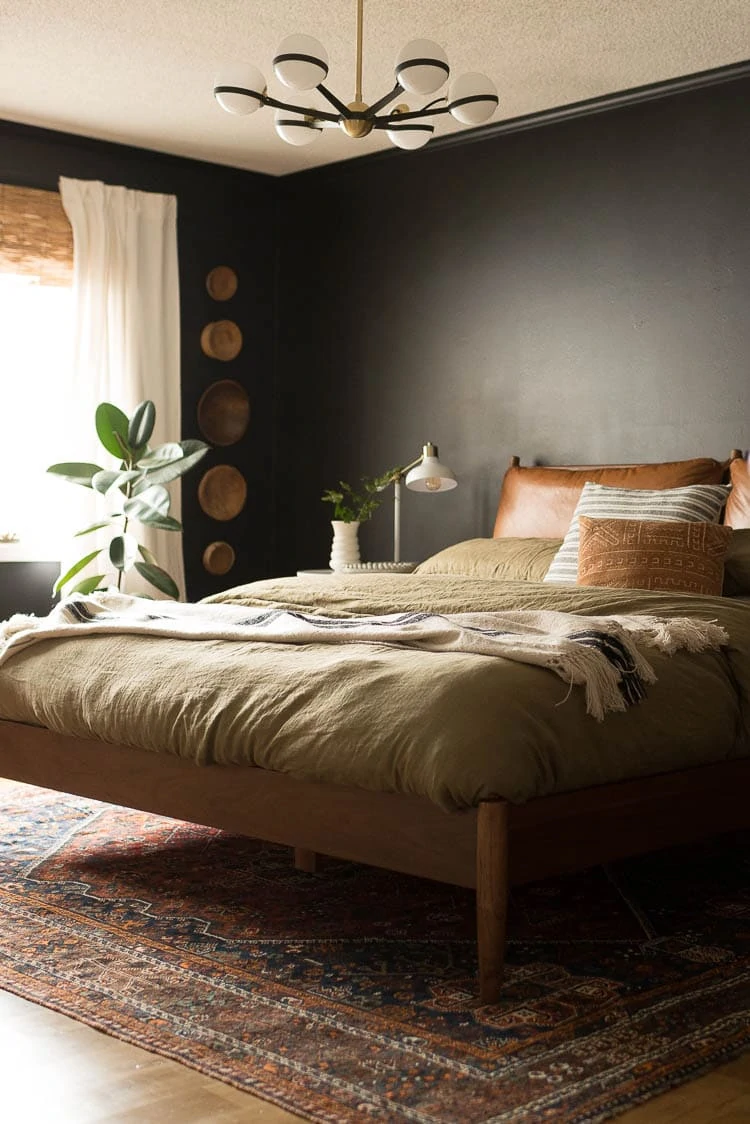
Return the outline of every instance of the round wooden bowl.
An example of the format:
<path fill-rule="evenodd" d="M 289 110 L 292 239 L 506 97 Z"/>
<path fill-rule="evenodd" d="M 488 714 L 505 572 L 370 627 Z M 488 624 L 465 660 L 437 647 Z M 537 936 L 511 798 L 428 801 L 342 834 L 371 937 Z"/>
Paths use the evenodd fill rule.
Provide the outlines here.
<path fill-rule="evenodd" d="M 227 379 L 215 382 L 205 390 L 198 403 L 197 412 L 198 425 L 204 437 L 214 445 L 227 446 L 235 443 L 243 437 L 248 427 L 250 414 L 250 405 L 247 393 L 239 383 L 233 380 Z"/>
<path fill-rule="evenodd" d="M 228 572 L 234 564 L 236 556 L 233 547 L 225 541 L 216 541 L 211 543 L 205 548 L 202 558 L 205 570 L 212 575 L 221 576 Z"/>
<path fill-rule="evenodd" d="M 244 507 L 247 496 L 247 485 L 244 477 L 235 467 L 227 465 L 217 465 L 207 471 L 200 480 L 198 487 L 198 498 L 201 509 L 209 516 L 219 521 L 227 521 L 235 517 Z"/>
<path fill-rule="evenodd" d="M 217 266 L 209 272 L 206 278 L 206 287 L 209 294 L 214 300 L 225 301 L 231 298 L 237 290 L 238 284 L 237 273 L 229 266 Z"/>
<path fill-rule="evenodd" d="M 207 324 L 202 330 L 200 340 L 202 350 L 207 356 L 224 361 L 233 360 L 239 353 L 243 344 L 242 334 L 237 324 L 230 320 L 220 320 Z"/>

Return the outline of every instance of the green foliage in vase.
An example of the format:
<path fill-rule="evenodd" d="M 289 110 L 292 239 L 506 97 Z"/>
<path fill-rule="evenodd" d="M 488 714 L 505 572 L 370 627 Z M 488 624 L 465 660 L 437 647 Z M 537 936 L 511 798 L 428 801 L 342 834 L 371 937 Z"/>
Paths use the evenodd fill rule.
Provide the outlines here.
<path fill-rule="evenodd" d="M 117 572 L 117 590 L 122 589 L 123 575 L 133 568 L 150 584 L 169 597 L 177 598 L 179 594 L 175 581 L 158 563 L 153 554 L 134 537 L 129 528 L 133 522 L 169 531 L 182 531 L 182 524 L 169 514 L 170 496 L 165 485 L 187 473 L 208 451 L 210 447 L 200 440 L 170 442 L 151 449 L 149 444 L 156 418 L 154 402 L 147 400 L 138 405 L 130 419 L 117 407 L 109 403 L 100 403 L 95 414 L 96 431 L 103 448 L 120 462 L 115 469 L 107 469 L 92 463 L 66 462 L 50 466 L 47 471 L 64 479 L 99 493 L 109 501 L 109 509 L 102 519 L 76 533 L 76 537 L 83 537 L 105 528 L 113 528 L 109 546 L 90 551 L 72 565 L 55 583 L 54 593 L 89 593 L 104 587 L 105 574 L 99 573 L 71 584 L 87 566 L 106 551 L 110 562 Z"/>
<path fill-rule="evenodd" d="M 399 470 L 394 469 L 377 477 L 361 477 L 358 491 L 344 481 L 339 481 L 338 489 L 327 489 L 321 497 L 322 501 L 334 504 L 334 519 L 346 522 L 366 522 L 384 500 L 380 494 L 387 485 L 393 481 Z"/>

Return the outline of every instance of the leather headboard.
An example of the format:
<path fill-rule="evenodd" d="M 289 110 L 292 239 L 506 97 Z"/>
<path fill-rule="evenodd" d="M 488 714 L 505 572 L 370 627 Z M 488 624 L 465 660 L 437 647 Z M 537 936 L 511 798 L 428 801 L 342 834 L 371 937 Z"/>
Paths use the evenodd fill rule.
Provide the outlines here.
<path fill-rule="evenodd" d="M 750 471 L 747 459 L 741 456 L 731 460 L 729 467 L 729 477 L 732 487 L 725 511 L 724 522 L 734 529 L 750 528 Z"/>
<path fill-rule="evenodd" d="M 525 537 L 562 539 L 567 531 L 584 484 L 589 481 L 611 486 L 650 489 L 663 489 L 695 484 L 718 484 L 725 476 L 728 463 L 708 458 L 648 464 L 578 466 L 521 466 L 518 457 L 513 457 L 503 481 L 493 537 Z M 747 464 L 743 461 L 747 490 L 745 494 L 744 517 L 747 521 L 738 525 L 750 527 L 750 478 L 747 473 Z"/>

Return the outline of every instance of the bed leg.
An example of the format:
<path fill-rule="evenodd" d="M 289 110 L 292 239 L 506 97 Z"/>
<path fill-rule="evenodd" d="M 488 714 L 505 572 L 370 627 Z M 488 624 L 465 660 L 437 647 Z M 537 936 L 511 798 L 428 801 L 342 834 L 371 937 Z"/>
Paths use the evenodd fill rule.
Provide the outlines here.
<path fill-rule="evenodd" d="M 302 848 L 294 848 L 294 864 L 296 869 L 311 874 L 316 873 L 317 867 L 317 853 L 311 850 Z"/>
<path fill-rule="evenodd" d="M 507 803 L 502 800 L 481 801 L 478 807 L 476 873 L 477 937 L 479 968 L 479 987 L 480 1003 L 487 1004 L 498 1002 L 502 984 L 508 893 L 508 829 Z"/>

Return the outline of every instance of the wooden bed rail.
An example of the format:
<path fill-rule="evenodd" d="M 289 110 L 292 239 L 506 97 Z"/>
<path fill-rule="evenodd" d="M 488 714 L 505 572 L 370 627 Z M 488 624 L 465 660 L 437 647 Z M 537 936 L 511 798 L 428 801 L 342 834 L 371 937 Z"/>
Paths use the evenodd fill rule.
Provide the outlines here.
<path fill-rule="evenodd" d="M 173 756 L 61 735 L 39 727 L 0 720 L 0 776 L 295 847 L 295 861 L 301 869 L 314 871 L 317 852 L 476 889 L 480 1001 L 495 1003 L 501 994 L 508 888 L 512 885 L 739 828 L 750 828 L 750 757 L 539 798 L 518 806 L 497 798 L 480 802 L 477 809 L 447 813 L 425 798 L 309 782 L 257 768 L 213 765 L 202 767 Z"/>

